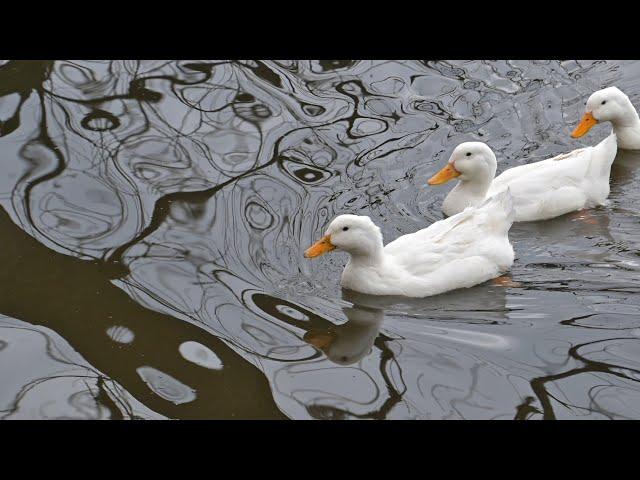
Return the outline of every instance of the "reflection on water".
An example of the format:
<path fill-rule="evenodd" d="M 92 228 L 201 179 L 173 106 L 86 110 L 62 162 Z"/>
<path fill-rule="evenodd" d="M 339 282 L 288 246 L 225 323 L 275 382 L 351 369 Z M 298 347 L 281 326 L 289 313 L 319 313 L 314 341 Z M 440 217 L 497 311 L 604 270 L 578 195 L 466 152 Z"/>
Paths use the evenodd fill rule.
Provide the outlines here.
<path fill-rule="evenodd" d="M 333 363 L 345 365 L 353 364 L 370 353 L 384 318 L 384 309 L 371 309 L 357 305 L 352 307 L 344 307 L 343 311 L 348 320 L 346 323 L 337 326 L 332 324 L 329 328 L 308 331 L 304 337 L 305 341 L 321 350 Z"/>
<path fill-rule="evenodd" d="M 134 398 L 119 384 L 98 371 L 77 353 L 64 339 L 48 328 L 35 326 L 3 315 L 0 319 L 0 338 L 5 338 L 0 343 L 0 375 L 3 387 L 0 391 L 0 419 L 58 418 L 75 419 L 121 419 L 125 418 L 148 419 L 161 419 L 165 417 L 148 409 Z"/>
<path fill-rule="evenodd" d="M 337 213 L 369 214 L 389 240 L 441 219 L 440 205 L 448 189 L 428 189 L 426 182 L 457 143 L 474 139 L 489 142 L 499 158 L 499 170 L 602 140 L 609 129 L 600 125 L 579 142 L 568 137 L 591 91 L 615 83 L 640 106 L 640 62 L 588 61 L 247 61 L 7 61 L 0 63 L 0 146 L 3 173 L 0 177 L 0 261 L 0 359 L 0 417 L 9 418 L 638 418 L 640 266 L 639 208 L 640 155 L 622 151 L 613 165 L 610 202 L 606 207 L 567 215 L 547 222 L 515 225 L 511 234 L 517 257 L 508 287 L 491 283 L 422 300 L 369 297 L 341 290 L 337 282 L 346 257 L 341 253 L 314 263 L 303 260 L 300 245 L 308 245 Z"/>

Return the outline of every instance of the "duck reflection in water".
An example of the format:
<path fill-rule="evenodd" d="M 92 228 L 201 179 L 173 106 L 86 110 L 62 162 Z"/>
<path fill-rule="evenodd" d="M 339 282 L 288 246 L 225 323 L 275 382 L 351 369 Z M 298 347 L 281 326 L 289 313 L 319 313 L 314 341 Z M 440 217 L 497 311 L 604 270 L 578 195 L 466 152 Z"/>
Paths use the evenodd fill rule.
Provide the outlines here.
<path fill-rule="evenodd" d="M 375 340 L 378 336 L 380 328 L 384 319 L 384 310 L 354 304 L 352 307 L 346 307 L 342 309 L 348 320 L 345 324 L 333 325 L 325 329 L 313 329 L 308 331 L 303 338 L 306 342 L 321 350 L 332 362 L 341 365 L 349 365 L 355 363 L 371 353 Z"/>
<path fill-rule="evenodd" d="M 342 298 L 353 305 L 341 308 L 348 321 L 339 325 L 328 322 L 326 327 L 309 329 L 303 336 L 304 341 L 322 351 L 332 363 L 343 365 L 351 365 L 371 354 L 378 337 L 385 334 L 380 332 L 388 311 L 394 317 L 399 313 L 424 320 L 464 320 L 465 323 L 503 323 L 507 320 L 506 293 L 508 288 L 516 283 L 502 283 L 488 282 L 483 285 L 451 292 L 423 299 L 415 299 L 396 296 L 375 296 L 363 294 L 346 289 L 342 289 Z M 386 327 L 402 330 L 402 324 L 392 320 Z M 439 332 L 447 329 L 437 328 Z"/>

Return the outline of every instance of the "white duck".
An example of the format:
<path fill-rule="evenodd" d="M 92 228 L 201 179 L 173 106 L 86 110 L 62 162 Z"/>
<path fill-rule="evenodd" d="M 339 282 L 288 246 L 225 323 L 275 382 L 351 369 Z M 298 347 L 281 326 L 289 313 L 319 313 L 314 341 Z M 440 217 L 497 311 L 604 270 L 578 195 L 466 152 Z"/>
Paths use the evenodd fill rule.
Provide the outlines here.
<path fill-rule="evenodd" d="M 616 135 L 612 134 L 597 145 L 577 150 L 545 160 L 511 168 L 494 178 L 497 166 L 496 158 L 490 147 L 480 142 L 465 142 L 455 148 L 446 166 L 427 181 L 431 185 L 443 184 L 456 177 L 460 181 L 444 200 L 442 210 L 447 215 L 454 215 L 508 188 L 513 196 L 515 213 L 514 221 L 532 221 L 549 219 L 571 212 L 603 204 L 609 194 L 609 179 L 611 166 L 617 152 Z"/>
<path fill-rule="evenodd" d="M 447 219 L 436 222 L 427 228 L 402 236 L 385 246 L 379 228 L 366 216 L 340 215 L 331 222 L 323 238 L 305 251 L 305 258 L 314 258 L 337 248 L 348 252 L 351 256 L 342 274 L 341 285 L 348 289 L 363 293 L 377 295 L 402 295 L 410 297 L 426 297 L 459 288 L 470 287 L 499 276 L 513 264 L 514 252 L 507 235 L 512 222 L 513 208 L 510 194 L 506 191 L 477 207 L 468 209 Z"/>
<path fill-rule="evenodd" d="M 589 98 L 585 108 L 585 114 L 571 136 L 575 138 L 583 137 L 596 123 L 610 121 L 613 127 L 613 133 L 617 134 L 618 148 L 626 150 L 640 150 L 640 119 L 636 110 L 626 94 L 614 86 L 594 92 Z"/>

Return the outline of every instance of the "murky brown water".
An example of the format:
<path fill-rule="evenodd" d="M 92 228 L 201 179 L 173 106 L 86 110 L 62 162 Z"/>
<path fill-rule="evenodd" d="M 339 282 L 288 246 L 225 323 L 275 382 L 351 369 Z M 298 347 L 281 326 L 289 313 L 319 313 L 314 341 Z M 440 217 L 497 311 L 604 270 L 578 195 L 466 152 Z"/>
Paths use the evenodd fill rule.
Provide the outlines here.
<path fill-rule="evenodd" d="M 640 418 L 640 154 L 619 153 L 613 168 L 610 206 L 545 222 L 515 225 L 510 232 L 517 256 L 511 278 L 521 286 L 504 288 L 488 284 L 427 299 L 375 298 L 341 291 L 338 282 L 347 255 L 334 254 L 309 262 L 301 254 L 337 213 L 368 214 L 381 227 L 387 241 L 441 219 L 440 205 L 448 189 L 425 186 L 456 144 L 469 140 L 487 141 L 498 154 L 500 170 L 602 140 L 610 129 L 601 125 L 579 141 L 569 138 L 589 93 L 603 86 L 618 85 L 640 107 L 640 62 L 580 61 L 466 61 L 444 62 L 394 61 L 112 61 L 0 62 L 0 388 L 0 418 L 352 418 L 356 419 L 543 418 Z"/>

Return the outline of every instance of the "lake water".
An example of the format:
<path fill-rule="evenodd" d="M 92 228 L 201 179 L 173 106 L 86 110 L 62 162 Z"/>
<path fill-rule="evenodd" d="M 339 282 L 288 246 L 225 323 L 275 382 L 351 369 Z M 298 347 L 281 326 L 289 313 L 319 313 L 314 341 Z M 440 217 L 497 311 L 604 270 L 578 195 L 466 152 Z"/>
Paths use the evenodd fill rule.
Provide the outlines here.
<path fill-rule="evenodd" d="M 599 142 L 611 128 L 600 124 L 579 141 L 569 138 L 591 91 L 616 84 L 640 107 L 640 62 L 571 61 L 3 61 L 0 72 L 0 418 L 427 419 L 577 419 L 640 418 L 640 154 L 619 152 L 612 170 L 610 205 L 544 222 L 514 224 L 510 234 L 517 256 L 506 287 L 490 283 L 426 299 L 377 298 L 340 290 L 339 277 L 348 256 L 340 252 L 309 261 L 301 256 L 336 214 L 367 214 L 381 227 L 386 242 L 443 218 L 439 205 L 452 186 L 432 187 L 425 185 L 460 141 L 479 140 L 489 143 L 498 156 L 498 171 Z"/>

